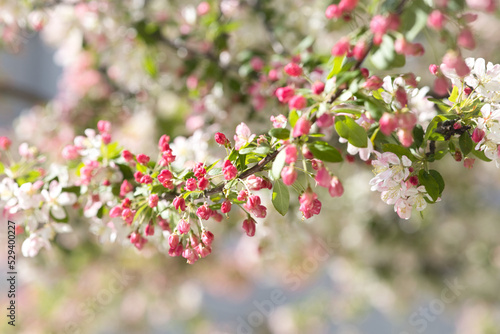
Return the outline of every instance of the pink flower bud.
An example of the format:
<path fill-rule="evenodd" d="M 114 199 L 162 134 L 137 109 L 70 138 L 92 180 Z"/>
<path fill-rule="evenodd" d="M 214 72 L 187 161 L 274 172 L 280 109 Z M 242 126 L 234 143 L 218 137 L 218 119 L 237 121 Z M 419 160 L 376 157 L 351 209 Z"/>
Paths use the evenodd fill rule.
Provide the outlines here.
<path fill-rule="evenodd" d="M 466 0 L 467 5 L 472 9 L 481 10 L 489 12 L 494 12 L 496 8 L 495 0 Z"/>
<path fill-rule="evenodd" d="M 365 41 L 363 40 L 361 40 L 357 42 L 352 51 L 353 52 L 353 56 L 357 61 L 361 61 L 365 56 L 368 51 L 368 47 Z"/>
<path fill-rule="evenodd" d="M 205 203 L 197 209 L 196 214 L 199 217 L 204 220 L 208 220 L 210 218 L 211 210 L 208 206 L 208 205 L 209 204 Z"/>
<path fill-rule="evenodd" d="M 170 150 L 169 141 L 170 141 L 170 137 L 166 135 L 162 135 L 159 140 L 158 146 L 160 151 L 163 152 Z"/>
<path fill-rule="evenodd" d="M 485 131 L 481 129 L 476 127 L 473 132 L 473 133 L 471 137 L 474 142 L 477 143 L 481 142 L 484 139 L 485 135 Z"/>
<path fill-rule="evenodd" d="M 328 6 L 325 12 L 326 17 L 329 19 L 335 18 L 337 19 L 341 17 L 342 15 L 343 14 L 338 5 L 331 5 L 329 6 Z"/>
<path fill-rule="evenodd" d="M 383 81 L 377 76 L 371 76 L 368 80 L 367 79 L 363 85 L 363 88 L 370 90 L 377 90 L 381 88 L 383 84 Z"/>
<path fill-rule="evenodd" d="M 250 65 L 254 71 L 258 71 L 257 72 L 262 70 L 264 66 L 265 65 L 263 60 L 259 57 L 253 57 L 250 61 Z"/>
<path fill-rule="evenodd" d="M 469 68 L 461 56 L 455 52 L 451 51 L 450 50 L 443 58 L 443 62 L 442 66 L 449 69 L 454 69 L 456 72 L 458 76 L 462 77 L 467 75 L 471 72 Z"/>
<path fill-rule="evenodd" d="M 465 86 L 463 92 L 464 90 L 464 94 L 468 96 L 469 95 L 472 93 L 472 88 L 471 88 L 467 86 Z"/>
<path fill-rule="evenodd" d="M 318 185 L 322 187 L 328 188 L 330 186 L 331 176 L 327 169 L 324 167 L 323 167 L 319 169 L 316 175 L 315 180 L 317 184 Z"/>
<path fill-rule="evenodd" d="M 340 8 L 342 12 L 348 12 L 353 11 L 356 7 L 358 3 L 359 0 L 341 0 L 339 4 L 339 8 Z"/>
<path fill-rule="evenodd" d="M 187 234 L 190 230 L 190 225 L 189 221 L 185 220 L 186 219 L 181 219 L 178 223 L 177 228 L 180 234 Z"/>
<path fill-rule="evenodd" d="M 360 68 L 361 76 L 362 74 L 363 78 L 367 79 L 369 76 L 369 71 L 368 69 L 363 67 L 364 68 Z"/>
<path fill-rule="evenodd" d="M 209 182 L 207 178 L 203 177 L 202 178 L 198 180 L 198 184 L 197 184 L 199 189 L 203 191 L 204 190 L 206 189 L 209 184 Z"/>
<path fill-rule="evenodd" d="M 427 25 L 431 28 L 439 31 L 443 28 L 446 19 L 444 14 L 439 10 L 435 10 L 429 14 L 427 22 Z"/>
<path fill-rule="evenodd" d="M 412 145 L 413 141 L 413 135 L 411 130 L 405 129 L 399 129 L 397 133 L 398 137 L 399 140 L 404 147 L 408 147 Z"/>
<path fill-rule="evenodd" d="M 204 165 L 204 163 L 198 162 L 193 169 L 194 174 L 196 178 L 200 178 L 206 175 L 206 169 Z"/>
<path fill-rule="evenodd" d="M 133 244 L 137 243 L 140 240 L 141 236 L 139 233 L 134 231 L 130 235 L 130 242 Z"/>
<path fill-rule="evenodd" d="M 98 131 L 101 133 L 109 133 L 111 130 L 111 124 L 109 121 L 101 120 L 97 122 L 97 125 Z"/>
<path fill-rule="evenodd" d="M 202 258 L 204 258 L 210 254 L 211 252 L 211 247 L 207 246 L 205 246 L 200 243 L 200 244 L 197 245 L 195 250 L 198 255 Z"/>
<path fill-rule="evenodd" d="M 317 95 L 321 94 L 324 91 L 325 85 L 323 82 L 317 81 L 312 85 L 312 92 Z"/>
<path fill-rule="evenodd" d="M 168 188 L 170 188 L 165 185 L 166 184 L 168 185 L 169 182 L 171 182 L 173 176 L 171 172 L 169 170 L 165 169 L 163 169 L 157 177 L 158 181 Z"/>
<path fill-rule="evenodd" d="M 77 159 L 79 156 L 79 152 L 78 148 L 72 145 L 68 145 L 64 147 L 62 151 L 62 155 L 64 159 L 71 160 Z"/>
<path fill-rule="evenodd" d="M 307 145 L 303 145 L 302 148 L 302 153 L 305 159 L 313 159 L 314 157 L 312 153 L 308 148 Z"/>
<path fill-rule="evenodd" d="M 158 202 L 159 198 L 157 194 L 151 194 L 149 197 L 148 201 L 148 205 L 152 208 L 156 207 L 158 204 Z"/>
<path fill-rule="evenodd" d="M 413 129 L 417 122 L 417 117 L 414 113 L 410 112 L 406 112 L 402 113 L 398 113 L 397 116 L 398 124 L 400 128 L 406 129 L 411 131 Z"/>
<path fill-rule="evenodd" d="M 136 212 L 135 210 L 132 210 L 128 208 L 127 208 L 122 211 L 122 218 L 125 222 L 126 224 L 131 225 L 134 219 Z"/>
<path fill-rule="evenodd" d="M 120 188 L 120 197 L 124 197 L 127 194 L 133 190 L 133 185 L 131 184 L 126 180 L 124 180 L 121 185 Z"/>
<path fill-rule="evenodd" d="M 293 88 L 289 86 L 284 86 L 286 87 L 281 87 L 276 90 L 275 94 L 278 99 L 281 103 L 287 103 L 294 95 L 294 90 Z"/>
<path fill-rule="evenodd" d="M 138 163 L 142 164 L 143 165 L 147 165 L 150 160 L 150 157 L 144 154 L 138 154 L 136 158 Z"/>
<path fill-rule="evenodd" d="M 298 175 L 293 166 L 294 165 L 290 166 L 286 166 L 282 169 L 281 174 L 282 179 L 284 184 L 287 185 L 292 185 L 295 181 L 296 180 Z"/>
<path fill-rule="evenodd" d="M 395 31 L 399 29 L 401 22 L 400 18 L 397 14 L 393 13 L 390 13 L 388 16 L 387 21 L 388 19 L 388 29 L 391 30 L 395 30 Z"/>
<path fill-rule="evenodd" d="M 178 234 L 171 234 L 168 238 L 169 247 L 175 249 L 179 244 L 180 239 Z"/>
<path fill-rule="evenodd" d="M 406 91 L 403 87 L 398 86 L 398 87 L 395 93 L 395 97 L 396 101 L 400 103 L 401 108 L 406 106 L 408 102 L 408 99 Z"/>
<path fill-rule="evenodd" d="M 180 256 L 181 255 L 183 251 L 183 247 L 181 243 L 180 243 L 174 248 L 170 248 L 168 254 L 172 257 Z"/>
<path fill-rule="evenodd" d="M 230 160 L 226 160 L 224 164 L 224 166 L 222 170 L 224 175 L 225 180 L 230 180 L 236 177 L 238 172 L 236 167 L 232 164 Z"/>
<path fill-rule="evenodd" d="M 166 231 L 171 232 L 170 226 L 168 221 L 164 219 L 160 216 L 158 216 L 157 219 L 157 225 L 161 227 L 163 231 Z"/>
<path fill-rule="evenodd" d="M 437 77 L 434 82 L 434 90 L 437 95 L 443 96 L 447 94 L 448 92 L 448 82 L 446 78 L 441 76 L 439 77 Z"/>
<path fill-rule="evenodd" d="M 231 211 L 231 207 L 232 205 L 230 201 L 228 200 L 226 200 L 222 203 L 221 208 L 221 212 L 225 214 L 230 212 Z"/>
<path fill-rule="evenodd" d="M 375 34 L 383 35 L 387 32 L 389 24 L 388 19 L 385 17 L 381 15 L 375 15 L 372 19 L 370 23 L 370 30 Z"/>
<path fill-rule="evenodd" d="M 111 218 L 120 217 L 122 214 L 123 209 L 119 206 L 115 206 L 110 210 L 109 215 Z"/>
<path fill-rule="evenodd" d="M 439 72 L 439 68 L 436 64 L 432 64 L 430 65 L 429 66 L 429 71 L 432 73 L 430 74 L 437 75 Z"/>
<path fill-rule="evenodd" d="M 197 12 L 198 16 L 203 16 L 210 12 L 210 5 L 208 2 L 204 1 L 197 6 Z"/>
<path fill-rule="evenodd" d="M 255 223 L 256 224 L 255 220 L 249 217 L 243 221 L 242 229 L 243 227 L 243 229 L 249 237 L 253 237 L 255 234 L 256 227 Z"/>
<path fill-rule="evenodd" d="M 201 235 L 202 242 L 207 246 L 211 246 L 212 243 L 214 239 L 214 237 L 213 233 L 209 231 L 203 230 L 202 234 Z"/>
<path fill-rule="evenodd" d="M 185 188 L 185 189 L 189 191 L 193 191 L 197 189 L 197 183 L 195 178 L 190 178 L 186 181 Z"/>
<path fill-rule="evenodd" d="M 321 128 L 328 128 L 332 126 L 334 122 L 333 120 L 333 116 L 332 115 L 328 113 L 325 113 L 318 117 L 316 121 L 316 125 Z"/>
<path fill-rule="evenodd" d="M 294 77 L 302 75 L 303 71 L 301 67 L 297 64 L 292 62 L 290 63 L 289 63 L 284 67 L 284 71 L 289 75 Z"/>
<path fill-rule="evenodd" d="M 343 185 L 342 184 L 338 178 L 339 177 L 334 176 L 331 180 L 329 187 L 329 192 L 330 196 L 335 197 L 339 197 L 343 195 L 344 191 Z"/>
<path fill-rule="evenodd" d="M 471 50 L 475 48 L 476 47 L 476 43 L 473 35 L 470 29 L 466 28 L 464 28 L 459 34 L 457 38 L 457 44 L 462 47 Z"/>
<path fill-rule="evenodd" d="M 309 133 L 311 126 L 311 122 L 305 117 L 307 116 L 301 116 L 297 121 L 295 125 L 292 133 L 293 137 L 300 137 L 300 136 L 309 134 Z"/>
<path fill-rule="evenodd" d="M 142 184 L 151 184 L 153 180 L 151 176 L 146 174 L 141 177 L 140 182 Z"/>
<path fill-rule="evenodd" d="M 122 201 L 121 206 L 124 210 L 126 208 L 130 208 L 131 206 L 131 200 L 128 198 L 124 198 Z"/>
<path fill-rule="evenodd" d="M 229 140 L 227 138 L 223 133 L 217 132 L 215 135 L 215 140 L 217 144 L 227 146 L 225 145 L 229 144 Z"/>
<path fill-rule="evenodd" d="M 288 103 L 290 109 L 295 109 L 299 110 L 304 108 L 305 106 L 306 108 L 307 103 L 306 99 L 303 96 L 299 95 L 295 95 L 290 99 Z"/>
<path fill-rule="evenodd" d="M 286 156 L 285 161 L 288 165 L 297 161 L 298 153 L 297 147 L 294 145 L 288 145 L 285 149 Z"/>
<path fill-rule="evenodd" d="M 248 194 L 246 190 L 242 189 L 239 193 L 237 197 L 237 200 L 240 201 L 246 201 L 248 196 Z"/>
<path fill-rule="evenodd" d="M 149 224 L 147 225 L 146 226 L 144 232 L 145 235 L 150 236 L 154 235 L 155 230 L 154 225 L 150 224 Z"/>
<path fill-rule="evenodd" d="M 173 203 L 174 206 L 176 210 L 178 210 L 185 211 L 186 207 L 185 201 L 183 197 L 179 196 L 178 196 L 174 198 Z"/>
<path fill-rule="evenodd" d="M 470 169 L 472 169 L 475 161 L 475 159 L 466 157 L 463 161 L 464 167 Z"/>
<path fill-rule="evenodd" d="M 101 136 L 102 143 L 106 145 L 110 143 L 112 139 L 110 134 L 108 133 L 102 133 Z"/>
<path fill-rule="evenodd" d="M 346 54 L 349 50 L 350 46 L 350 42 L 348 38 L 344 37 L 343 37 L 334 45 L 331 51 L 331 54 L 334 56 L 342 56 Z"/>
<path fill-rule="evenodd" d="M 186 248 L 182 253 L 182 257 L 184 257 L 187 261 L 188 264 L 192 264 L 196 262 L 198 259 L 198 254 L 191 248 Z"/>
<path fill-rule="evenodd" d="M 10 139 L 9 138 L 4 136 L 0 136 L 0 149 L 4 150 L 8 150 L 10 147 L 12 143 Z"/>
<path fill-rule="evenodd" d="M 131 161 L 134 157 L 132 153 L 131 152 L 127 150 L 123 150 L 122 152 L 122 156 L 127 162 Z"/>
<path fill-rule="evenodd" d="M 396 117 L 393 114 L 385 112 L 379 120 L 380 130 L 383 134 L 387 136 L 397 129 L 398 125 L 398 121 Z"/>

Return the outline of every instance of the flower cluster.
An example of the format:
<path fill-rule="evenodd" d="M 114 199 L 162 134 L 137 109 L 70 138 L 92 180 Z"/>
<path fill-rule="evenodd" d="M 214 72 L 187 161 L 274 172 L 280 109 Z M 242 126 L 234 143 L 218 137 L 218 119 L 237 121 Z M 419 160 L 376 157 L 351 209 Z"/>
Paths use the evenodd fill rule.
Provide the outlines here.
<path fill-rule="evenodd" d="M 394 206 L 394 210 L 400 218 L 409 219 L 413 209 L 420 211 L 424 210 L 427 205 L 426 197 L 430 199 L 424 186 L 419 184 L 419 180 L 409 158 L 403 155 L 400 159 L 396 154 L 389 152 L 381 153 L 375 152 L 377 159 L 373 160 L 372 163 L 376 176 L 370 180 L 371 190 L 381 192 L 381 199 L 386 203 Z"/>

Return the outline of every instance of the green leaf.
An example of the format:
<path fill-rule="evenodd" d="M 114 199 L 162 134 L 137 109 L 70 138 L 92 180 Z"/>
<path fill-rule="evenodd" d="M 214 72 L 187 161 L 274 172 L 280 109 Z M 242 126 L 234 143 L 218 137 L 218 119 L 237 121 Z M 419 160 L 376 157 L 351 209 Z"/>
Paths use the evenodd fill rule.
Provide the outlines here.
<path fill-rule="evenodd" d="M 437 200 L 440 194 L 440 186 L 439 182 L 435 179 L 433 175 L 426 171 L 422 169 L 419 173 L 418 177 L 419 181 L 425 188 L 430 197 L 435 201 Z"/>
<path fill-rule="evenodd" d="M 459 93 L 458 87 L 454 86 L 453 87 L 452 93 L 451 93 L 449 98 L 448 98 L 451 102 L 455 103 L 458 97 Z"/>
<path fill-rule="evenodd" d="M 20 186 L 25 183 L 31 182 L 32 183 L 36 181 L 41 175 L 42 174 L 38 171 L 32 170 L 25 174 L 21 177 L 17 178 L 16 181 L 18 184 Z"/>
<path fill-rule="evenodd" d="M 279 152 L 272 166 L 271 172 L 271 176 L 272 176 L 274 180 L 279 180 L 281 175 L 282 170 L 285 165 L 286 156 L 286 152 L 284 149 L 280 152 Z"/>
<path fill-rule="evenodd" d="M 356 123 L 352 118 L 348 117 L 346 117 L 345 122 L 349 130 L 349 135 L 348 139 L 349 143 L 356 147 L 363 148 L 367 147 L 367 143 L 368 139 L 366 131 L 363 127 Z"/>
<path fill-rule="evenodd" d="M 146 166 L 139 163 L 136 164 L 136 169 L 142 173 L 147 173 L 147 168 Z"/>
<path fill-rule="evenodd" d="M 417 36 L 426 26 L 428 15 L 424 9 L 425 4 L 421 1 L 413 1 L 412 6 L 405 11 L 401 17 L 402 27 L 402 31 L 406 31 L 406 37 L 410 42 L 417 37 Z"/>
<path fill-rule="evenodd" d="M 373 65 L 379 69 L 382 70 L 398 67 L 401 67 L 405 65 L 405 56 L 396 53 L 394 49 L 394 38 L 387 34 L 383 36 L 382 42 L 378 49 L 371 55 L 370 60 Z"/>
<path fill-rule="evenodd" d="M 213 168 L 206 174 L 213 176 L 213 175 L 217 175 L 222 173 L 222 168 L 216 167 L 217 168 Z"/>
<path fill-rule="evenodd" d="M 292 109 L 289 114 L 289 121 L 292 128 L 294 127 L 296 123 L 299 118 L 299 116 L 296 110 L 294 109 Z"/>
<path fill-rule="evenodd" d="M 328 79 L 329 79 L 341 72 L 343 62 L 345 58 L 345 56 L 338 56 L 333 58 L 333 65 L 332 69 L 327 78 Z"/>
<path fill-rule="evenodd" d="M 466 132 L 459 137 L 459 145 L 461 150 L 464 157 L 469 154 L 472 151 L 473 147 L 473 143 L 470 135 Z"/>
<path fill-rule="evenodd" d="M 107 145 L 103 144 L 101 147 L 101 152 L 104 158 L 108 159 L 114 159 L 120 156 L 120 154 L 122 150 L 119 146 L 119 142 L 114 142 Z"/>
<path fill-rule="evenodd" d="M 0 162 L 0 175 L 4 173 L 5 168 L 3 163 Z"/>
<path fill-rule="evenodd" d="M 233 149 L 230 154 L 229 153 L 228 160 L 229 160 L 233 162 L 238 158 L 238 151 L 234 149 Z"/>
<path fill-rule="evenodd" d="M 156 78 L 158 74 L 158 71 L 157 66 L 154 59 L 150 56 L 146 56 L 143 61 L 143 65 L 144 69 L 152 78 Z"/>
<path fill-rule="evenodd" d="M 68 192 L 76 194 L 78 196 L 80 195 L 81 191 L 81 187 L 79 186 L 73 186 L 69 187 L 64 187 L 61 192 Z"/>
<path fill-rule="evenodd" d="M 393 144 L 388 144 L 383 144 L 382 148 L 384 152 L 391 152 L 395 154 L 400 158 L 403 156 L 405 156 L 412 161 L 416 161 L 416 157 L 411 153 L 409 149 L 406 148 L 399 145 Z"/>
<path fill-rule="evenodd" d="M 327 162 L 342 162 L 343 159 L 339 151 L 335 148 L 331 146 L 327 143 L 322 141 L 318 141 L 308 144 L 308 148 L 317 159 Z"/>
<path fill-rule="evenodd" d="M 126 179 L 132 179 L 134 178 L 132 170 L 129 165 L 117 163 L 116 165 L 117 165 L 121 172 L 125 180 Z"/>
<path fill-rule="evenodd" d="M 269 131 L 269 135 L 275 138 L 280 139 L 289 139 L 290 137 L 290 130 L 289 130 L 285 128 L 274 128 Z"/>
<path fill-rule="evenodd" d="M 272 197 L 272 202 L 276 210 L 284 217 L 288 211 L 289 207 L 289 192 L 288 188 L 280 179 L 274 182 Z"/>
<path fill-rule="evenodd" d="M 473 149 L 472 152 L 475 156 L 481 160 L 488 162 L 491 162 L 491 159 L 487 158 L 483 151 L 480 151 Z"/>
<path fill-rule="evenodd" d="M 349 128 L 346 123 L 345 120 L 346 117 L 344 116 L 336 116 L 335 119 L 335 129 L 338 134 L 340 137 L 348 139 L 349 135 Z"/>
<path fill-rule="evenodd" d="M 419 148 L 423 143 L 423 139 L 425 134 L 423 129 L 421 125 L 418 124 L 414 127 L 413 132 L 414 144 L 413 142 L 414 147 Z"/>
<path fill-rule="evenodd" d="M 435 170 L 429 170 L 429 174 L 432 176 L 439 186 L 439 195 L 441 195 L 445 187 L 445 183 L 444 180 L 439 172 Z"/>

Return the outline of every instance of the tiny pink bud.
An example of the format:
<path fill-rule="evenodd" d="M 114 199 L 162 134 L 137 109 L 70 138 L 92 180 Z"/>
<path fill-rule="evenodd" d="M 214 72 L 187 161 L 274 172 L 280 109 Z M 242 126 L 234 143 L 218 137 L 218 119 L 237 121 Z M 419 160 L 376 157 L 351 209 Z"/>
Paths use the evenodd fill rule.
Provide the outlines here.
<path fill-rule="evenodd" d="M 197 209 L 196 214 L 199 217 L 204 220 L 208 220 L 210 218 L 211 210 L 208 206 L 208 205 L 209 204 L 205 203 Z"/>
<path fill-rule="evenodd" d="M 356 7 L 358 3 L 359 0 L 341 0 L 339 4 L 339 8 L 343 11 L 341 12 L 348 12 L 353 11 Z"/>
<path fill-rule="evenodd" d="M 176 210 L 178 210 L 185 211 L 186 207 L 185 200 L 183 197 L 179 196 L 178 196 L 174 198 L 173 203 L 174 206 Z"/>
<path fill-rule="evenodd" d="M 319 117 L 318 117 L 316 121 L 316 125 L 321 128 L 328 128 L 332 126 L 334 122 L 333 119 L 332 115 L 328 113 L 324 113 Z"/>
<path fill-rule="evenodd" d="M 224 165 L 223 169 L 222 169 L 225 180 L 230 180 L 236 177 L 238 172 L 236 167 L 232 164 L 230 160 L 226 160 L 224 164 Z"/>
<path fill-rule="evenodd" d="M 187 234 L 190 230 L 190 225 L 189 221 L 185 220 L 186 219 L 181 219 L 178 223 L 177 228 L 180 234 Z"/>
<path fill-rule="evenodd" d="M 330 186 L 331 178 L 332 178 L 330 174 L 326 168 L 324 167 L 323 167 L 318 170 L 318 171 L 315 178 L 316 184 L 322 187 L 328 188 Z"/>
<path fill-rule="evenodd" d="M 389 113 L 385 112 L 379 120 L 380 130 L 383 134 L 387 136 L 397 129 L 398 125 L 398 121 L 394 114 Z"/>
<path fill-rule="evenodd" d="M 397 133 L 398 137 L 399 140 L 404 147 L 408 147 L 412 145 L 413 141 L 413 135 L 411 130 L 405 129 L 399 129 Z"/>
<path fill-rule="evenodd" d="M 123 150 L 122 153 L 122 157 L 128 162 L 132 160 L 134 156 L 133 155 L 130 151 L 126 150 Z"/>
<path fill-rule="evenodd" d="M 111 130 L 111 124 L 109 121 L 101 120 L 97 122 L 97 125 L 98 131 L 101 133 L 109 133 Z"/>
<path fill-rule="evenodd" d="M 206 189 L 209 184 L 209 182 L 207 178 L 203 177 L 200 180 L 199 178 L 198 185 L 197 183 L 199 189 L 203 191 L 204 190 Z"/>
<path fill-rule="evenodd" d="M 300 136 L 309 134 L 309 132 L 311 127 L 311 123 L 304 115 L 297 120 L 292 133 L 293 137 L 300 137 Z"/>
<path fill-rule="evenodd" d="M 446 78 L 442 76 L 440 76 L 436 78 L 434 82 L 434 90 L 438 96 L 439 95 L 442 96 L 447 95 L 448 91 L 448 82 Z"/>
<path fill-rule="evenodd" d="M 348 38 L 344 37 L 343 37 L 334 45 L 331 51 L 331 54 L 334 56 L 342 56 L 346 54 L 349 50 L 350 46 L 350 42 Z"/>
<path fill-rule="evenodd" d="M 170 143 L 170 137 L 167 135 L 162 135 L 159 140 L 158 146 L 160 151 L 163 152 L 170 150 L 169 141 Z"/>
<path fill-rule="evenodd" d="M 307 102 L 305 98 L 301 95 L 295 95 L 290 99 L 288 103 L 290 109 L 295 109 L 299 110 L 304 108 L 307 106 Z"/>
<path fill-rule="evenodd" d="M 79 156 L 79 151 L 77 147 L 72 145 L 68 145 L 64 147 L 62 151 L 62 155 L 64 159 L 71 160 L 77 159 Z"/>
<path fill-rule="evenodd" d="M 363 88 L 370 90 L 377 90 L 381 88 L 383 84 L 383 81 L 377 76 L 371 76 L 371 77 L 367 79 L 363 85 Z"/>
<path fill-rule="evenodd" d="M 124 180 L 121 185 L 120 188 L 120 197 L 124 197 L 127 194 L 133 190 L 133 185 L 131 184 L 126 180 Z"/>
<path fill-rule="evenodd" d="M 475 159 L 466 157 L 463 161 L 464 167 L 470 169 L 472 169 L 475 161 Z"/>
<path fill-rule="evenodd" d="M 294 145 L 288 145 L 285 149 L 286 156 L 285 161 L 288 165 L 289 164 L 296 162 L 298 157 L 298 151 L 296 146 Z"/>
<path fill-rule="evenodd" d="M 427 24 L 429 27 L 438 31 L 442 29 L 445 23 L 445 15 L 439 10 L 434 10 L 434 11 L 430 13 L 428 17 Z"/>
<path fill-rule="evenodd" d="M 289 166 L 286 166 L 282 169 L 281 174 L 282 179 L 284 184 L 287 185 L 292 185 L 295 181 L 296 180 L 298 175 L 296 171 L 295 170 L 293 165 Z"/>
<path fill-rule="evenodd" d="M 328 19 L 336 18 L 337 19 L 341 17 L 342 17 L 343 14 L 338 5 L 331 5 L 327 7 L 325 11 L 325 14 Z"/>
<path fill-rule="evenodd" d="M 436 64 L 433 64 L 429 65 L 429 70 L 433 75 L 437 75 L 439 72 L 439 68 Z"/>
<path fill-rule="evenodd" d="M 352 51 L 353 52 L 353 56 L 357 61 L 361 61 L 365 56 L 368 51 L 368 47 L 365 41 L 363 40 L 361 40 L 357 42 Z"/>
<path fill-rule="evenodd" d="M 253 237 L 255 234 L 256 227 L 255 222 L 256 224 L 255 220 L 249 217 L 243 221 L 242 229 L 243 227 L 243 229 L 249 237 Z"/>
<path fill-rule="evenodd" d="M 411 130 L 414 128 L 417 122 L 417 117 L 414 113 L 410 112 L 405 112 L 401 113 L 397 113 L 397 117 L 399 127 L 404 129 Z"/>
<path fill-rule="evenodd" d="M 292 62 L 290 63 L 289 63 L 284 67 L 284 71 L 289 75 L 294 77 L 302 75 L 303 71 L 301 67 L 297 64 Z"/>
<path fill-rule="evenodd" d="M 157 194 L 151 194 L 149 197 L 148 201 L 148 205 L 152 208 L 156 207 L 158 204 L 158 202 L 159 198 Z"/>
<path fill-rule="evenodd" d="M 123 208 L 119 206 L 116 206 L 112 208 L 109 213 L 109 216 L 113 218 L 118 217 L 120 217 L 122 214 Z"/>
<path fill-rule="evenodd" d="M 231 207 L 232 205 L 230 201 L 228 200 L 226 200 L 222 203 L 221 208 L 221 212 L 225 214 L 230 212 L 231 211 Z"/>
<path fill-rule="evenodd" d="M 202 242 L 207 246 L 211 246 L 212 243 L 214 239 L 214 236 L 212 232 L 205 230 L 204 229 L 201 235 Z"/>
<path fill-rule="evenodd" d="M 484 139 L 485 135 L 485 131 L 481 129 L 476 127 L 473 132 L 473 133 L 471 137 L 474 142 L 477 143 L 481 142 Z"/>
<path fill-rule="evenodd" d="M 195 178 L 189 178 L 186 182 L 185 189 L 189 191 L 193 191 L 197 189 L 197 183 Z"/>
<path fill-rule="evenodd" d="M 147 165 L 150 160 L 150 157 L 144 154 L 138 154 L 136 158 L 138 163 L 142 164 L 143 165 Z"/>
<path fill-rule="evenodd" d="M 145 235 L 150 236 L 154 235 L 155 230 L 154 225 L 150 224 L 149 224 L 147 225 L 146 226 L 144 232 Z"/>
<path fill-rule="evenodd" d="M 321 94 L 324 91 L 325 85 L 323 82 L 317 81 L 312 85 L 312 92 L 317 95 Z"/>
<path fill-rule="evenodd" d="M 204 1 L 197 6 L 197 12 L 198 16 L 203 16 L 207 14 L 210 10 L 210 5 L 208 2 Z"/>
<path fill-rule="evenodd" d="M 141 177 L 140 182 L 142 184 L 150 184 L 154 181 L 153 180 L 151 176 L 146 174 Z"/>
<path fill-rule="evenodd" d="M 0 149 L 4 150 L 8 150 L 10 147 L 12 143 L 10 139 L 9 138 L 4 136 L 0 136 Z"/>
<path fill-rule="evenodd" d="M 471 50 L 475 48 L 476 47 L 476 43 L 473 35 L 470 29 L 466 28 L 464 28 L 459 34 L 457 38 L 457 44 L 462 47 Z"/>
<path fill-rule="evenodd" d="M 227 138 L 223 133 L 217 132 L 215 135 L 215 140 L 217 144 L 227 146 L 225 145 L 229 144 L 229 140 Z"/>
<path fill-rule="evenodd" d="M 178 246 L 180 239 L 178 234 L 172 234 L 168 237 L 168 241 L 170 248 L 174 248 L 174 249 Z"/>
<path fill-rule="evenodd" d="M 302 148 L 302 153 L 305 159 L 313 159 L 314 157 L 312 153 L 308 148 L 307 145 L 303 145 Z"/>
<path fill-rule="evenodd" d="M 293 88 L 289 86 L 284 86 L 286 87 L 281 87 L 276 90 L 275 94 L 278 99 L 281 103 L 287 103 L 294 95 L 294 90 Z"/>
<path fill-rule="evenodd" d="M 329 192 L 332 197 L 339 197 L 343 195 L 344 191 L 343 185 L 342 184 L 338 178 L 339 177 L 334 176 L 331 180 L 331 182 L 329 188 Z"/>

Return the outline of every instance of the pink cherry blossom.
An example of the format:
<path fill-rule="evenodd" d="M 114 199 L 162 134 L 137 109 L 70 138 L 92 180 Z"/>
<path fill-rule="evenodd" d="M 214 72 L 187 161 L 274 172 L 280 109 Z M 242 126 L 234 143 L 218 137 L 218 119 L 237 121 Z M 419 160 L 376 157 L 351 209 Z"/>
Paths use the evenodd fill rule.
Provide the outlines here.
<path fill-rule="evenodd" d="M 243 146 L 248 143 L 252 141 L 254 139 L 256 135 L 252 134 L 250 130 L 246 124 L 242 122 L 237 126 L 236 131 L 236 135 L 234 136 L 235 144 L 235 149 L 238 150 Z"/>

